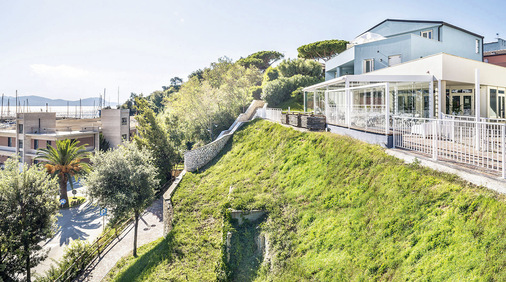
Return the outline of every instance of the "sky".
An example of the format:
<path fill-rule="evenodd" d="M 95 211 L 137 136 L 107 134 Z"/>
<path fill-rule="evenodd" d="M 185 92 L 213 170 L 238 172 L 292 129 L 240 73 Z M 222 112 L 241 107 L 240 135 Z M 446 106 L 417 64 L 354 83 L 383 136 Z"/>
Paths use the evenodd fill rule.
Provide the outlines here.
<path fill-rule="evenodd" d="M 296 58 L 298 46 L 317 41 L 331 39 L 351 40 L 366 30 L 386 19 L 434 20 L 443 21 L 485 36 L 485 42 L 496 41 L 496 33 L 506 39 L 506 0 L 460 1 L 409 1 L 384 0 L 380 1 L 268 0 L 200 0 L 121 1 L 91 0 L 82 1 L 56 0 L 0 0 L 0 92 L 13 97 L 17 89 L 20 95 L 37 95 L 55 99 L 77 100 L 81 98 L 98 97 L 106 88 L 106 99 L 116 103 L 119 91 L 120 102 L 126 101 L 132 92 L 146 95 L 169 84 L 170 78 L 177 76 L 185 80 L 192 71 L 206 67 L 221 57 L 226 56 L 235 60 L 261 50 L 273 50 L 281 52 L 288 58 Z"/>

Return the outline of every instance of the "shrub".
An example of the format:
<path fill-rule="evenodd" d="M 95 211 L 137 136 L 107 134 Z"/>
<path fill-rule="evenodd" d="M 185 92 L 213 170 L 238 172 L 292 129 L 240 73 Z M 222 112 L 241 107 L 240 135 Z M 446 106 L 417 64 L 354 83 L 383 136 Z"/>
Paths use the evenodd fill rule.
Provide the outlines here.
<path fill-rule="evenodd" d="M 291 60 L 290 59 L 286 60 L 283 60 L 277 67 L 280 75 L 286 77 L 291 77 L 297 75 L 301 75 L 314 77 L 318 77 L 322 76 L 322 65 L 316 61 L 304 59 L 295 59 Z"/>
<path fill-rule="evenodd" d="M 303 103 L 304 98 L 302 89 L 305 87 L 299 87 L 291 93 L 291 97 L 295 102 L 299 103 Z"/>
<path fill-rule="evenodd" d="M 267 82 L 275 80 L 279 78 L 279 72 L 277 68 L 269 67 L 265 72 L 263 78 L 263 84 L 267 83 Z"/>
<path fill-rule="evenodd" d="M 321 82 L 321 78 L 302 75 L 298 74 L 288 78 L 286 77 L 282 77 L 276 80 L 267 82 L 263 88 L 262 98 L 271 106 L 275 106 L 289 99 L 291 94 L 299 88 L 308 86 L 316 83 Z"/>
<path fill-rule="evenodd" d="M 67 278 L 75 278 L 82 268 L 89 263 L 92 257 L 88 255 L 92 253 L 92 251 L 88 242 L 77 239 L 72 242 L 65 250 L 62 258 L 50 267 L 43 276 L 38 277 L 36 281 L 56 281 L 67 269 L 69 267 L 75 262 L 75 260 L 85 253 L 87 253 L 85 260 L 81 260 L 72 267 L 66 274 L 62 279 L 63 281 Z"/>
<path fill-rule="evenodd" d="M 261 99 L 262 89 L 262 87 L 260 86 L 253 86 L 251 87 L 250 88 L 251 96 L 256 100 L 257 100 Z"/>

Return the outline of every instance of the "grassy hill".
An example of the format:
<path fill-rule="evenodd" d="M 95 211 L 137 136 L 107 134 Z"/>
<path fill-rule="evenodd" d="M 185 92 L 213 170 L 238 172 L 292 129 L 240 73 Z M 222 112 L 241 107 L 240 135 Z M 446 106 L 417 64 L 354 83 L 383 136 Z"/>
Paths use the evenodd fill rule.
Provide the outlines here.
<path fill-rule="evenodd" d="M 139 258 L 128 258 L 121 261 L 110 277 L 120 281 L 168 280 L 213 281 L 227 278 L 234 269 L 224 262 L 223 241 L 226 231 L 234 229 L 227 219 L 227 208 L 242 209 L 261 209 L 268 212 L 268 217 L 259 227 L 268 234 L 273 254 L 272 260 L 249 272 L 249 280 L 322 280 L 506 280 L 506 221 L 506 206 L 504 197 L 488 190 L 467 185 L 454 176 L 440 173 L 414 165 L 407 165 L 385 154 L 381 148 L 348 138 L 327 133 L 303 133 L 265 121 L 254 121 L 237 133 L 221 155 L 202 172 L 187 173 L 173 198 L 175 213 L 174 229 L 168 237 L 141 248 Z"/>

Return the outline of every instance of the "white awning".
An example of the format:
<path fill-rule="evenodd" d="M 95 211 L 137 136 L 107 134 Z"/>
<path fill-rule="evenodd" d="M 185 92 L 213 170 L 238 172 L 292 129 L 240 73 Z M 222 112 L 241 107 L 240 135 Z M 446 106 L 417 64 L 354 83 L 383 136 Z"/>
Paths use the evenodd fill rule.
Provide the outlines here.
<path fill-rule="evenodd" d="M 347 79 L 349 83 L 350 82 L 372 82 L 376 83 L 391 82 L 430 82 L 435 80 L 434 75 L 374 75 L 364 74 L 360 75 L 349 75 L 343 76 L 329 80 L 324 82 L 309 86 L 303 89 L 303 91 L 308 92 L 313 92 L 319 89 L 325 90 L 328 86 L 329 87 L 333 85 L 344 83 Z"/>

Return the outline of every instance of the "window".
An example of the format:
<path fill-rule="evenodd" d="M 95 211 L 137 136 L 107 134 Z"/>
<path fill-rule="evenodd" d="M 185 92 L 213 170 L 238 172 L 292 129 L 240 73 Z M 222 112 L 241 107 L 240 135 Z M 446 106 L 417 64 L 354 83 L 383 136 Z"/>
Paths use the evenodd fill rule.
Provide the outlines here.
<path fill-rule="evenodd" d="M 481 40 L 477 39 L 475 41 L 475 51 L 478 55 L 480 52 L 480 41 Z"/>
<path fill-rule="evenodd" d="M 47 142 L 46 140 L 46 146 L 51 146 L 52 144 L 52 142 L 48 140 Z"/>
<path fill-rule="evenodd" d="M 498 93 L 499 93 L 498 114 L 500 118 L 504 118 L 505 116 L 505 101 L 504 90 L 499 90 Z"/>
<path fill-rule="evenodd" d="M 427 31 L 422 31 L 420 34 L 420 36 L 425 38 L 432 39 L 433 39 L 432 32 L 432 30 L 425 30 Z"/>
<path fill-rule="evenodd" d="M 128 141 L 127 134 L 123 134 L 122 137 L 123 140 Z"/>
<path fill-rule="evenodd" d="M 394 56 L 389 56 L 388 59 L 388 65 L 389 67 L 392 66 L 396 65 L 401 63 L 401 55 L 392 55 Z"/>
<path fill-rule="evenodd" d="M 18 131 L 21 135 L 23 132 L 23 124 L 19 124 L 18 127 Z"/>
<path fill-rule="evenodd" d="M 374 70 L 374 60 L 372 59 L 368 59 L 364 60 L 363 72 L 366 73 L 370 72 Z"/>
<path fill-rule="evenodd" d="M 12 147 L 12 138 L 10 137 L 8 137 L 8 147 Z"/>
<path fill-rule="evenodd" d="M 34 140 L 34 149 L 38 149 L 39 147 L 39 140 Z"/>
<path fill-rule="evenodd" d="M 464 96 L 463 97 L 463 105 L 464 115 L 468 115 L 468 116 L 472 114 L 472 96 L 466 96 L 468 95 Z"/>
<path fill-rule="evenodd" d="M 22 149 L 23 147 L 23 140 L 18 140 L 18 145 L 19 149 Z"/>
<path fill-rule="evenodd" d="M 122 118 L 122 125 L 127 125 L 127 118 Z"/>
<path fill-rule="evenodd" d="M 497 105 L 497 90 L 495 89 L 490 89 L 490 105 L 491 117 L 497 117 L 497 111 L 496 113 Z"/>

